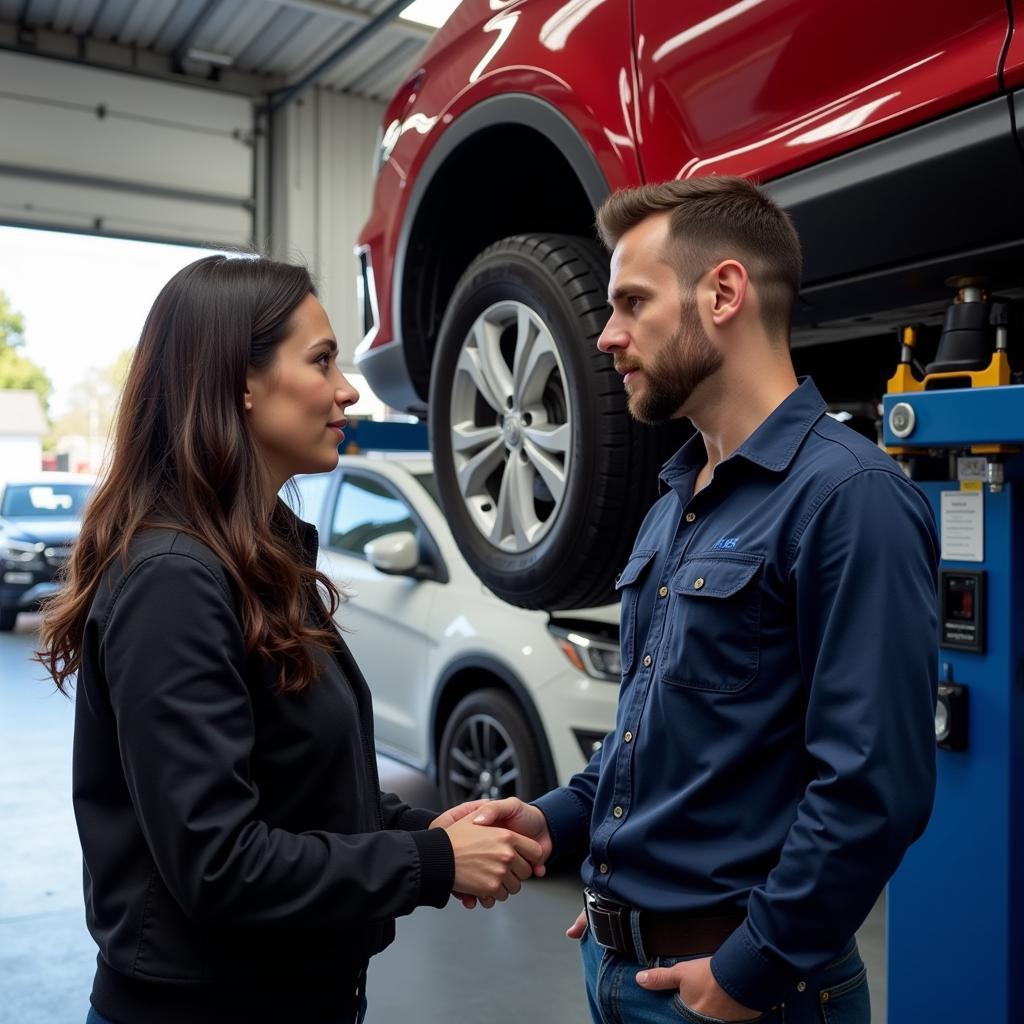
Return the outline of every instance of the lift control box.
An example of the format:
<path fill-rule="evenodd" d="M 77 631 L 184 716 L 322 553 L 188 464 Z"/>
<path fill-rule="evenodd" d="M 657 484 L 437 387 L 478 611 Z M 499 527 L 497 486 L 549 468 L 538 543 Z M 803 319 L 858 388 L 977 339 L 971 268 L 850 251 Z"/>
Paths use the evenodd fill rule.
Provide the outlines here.
<path fill-rule="evenodd" d="M 1024 385 L 971 385 L 930 389 L 923 381 L 914 390 L 886 395 L 883 404 L 884 442 L 910 469 L 917 460 L 927 460 L 933 470 L 919 484 L 931 500 L 941 541 L 937 651 L 940 684 L 936 709 L 937 789 L 933 814 L 924 835 L 912 846 L 890 884 L 888 903 L 888 1024 L 964 1024 L 1022 1024 L 1024 1018 L 1024 602 Z"/>

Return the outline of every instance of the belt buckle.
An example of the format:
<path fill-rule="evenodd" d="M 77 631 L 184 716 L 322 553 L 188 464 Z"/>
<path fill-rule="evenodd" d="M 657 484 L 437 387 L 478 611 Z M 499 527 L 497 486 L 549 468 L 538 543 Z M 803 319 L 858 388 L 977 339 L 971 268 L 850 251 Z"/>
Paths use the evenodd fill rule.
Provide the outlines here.
<path fill-rule="evenodd" d="M 629 908 L 623 905 L 617 905 L 589 889 L 584 889 L 585 910 L 592 936 L 597 943 L 603 947 L 628 956 L 634 954 L 631 929 L 623 927 L 622 914 L 629 914 Z"/>

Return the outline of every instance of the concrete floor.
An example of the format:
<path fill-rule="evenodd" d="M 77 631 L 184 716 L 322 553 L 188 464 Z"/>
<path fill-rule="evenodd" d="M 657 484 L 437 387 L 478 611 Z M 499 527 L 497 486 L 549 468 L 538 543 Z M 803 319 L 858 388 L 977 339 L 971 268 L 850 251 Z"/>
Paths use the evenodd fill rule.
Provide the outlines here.
<path fill-rule="evenodd" d="M 28 661 L 35 639 L 36 617 L 21 616 L 15 634 L 0 634 L 0 1024 L 82 1024 L 85 1018 L 96 951 L 85 928 L 82 908 L 80 855 L 71 806 L 70 757 L 73 722 L 73 705 L 40 680 L 42 669 Z M 398 923 L 398 941 L 372 962 L 368 986 L 369 1020 L 377 1023 L 413 1019 L 425 1024 L 458 1021 L 464 1024 L 512 1024 L 526 1018 L 547 1022 L 587 1021 L 577 950 L 563 933 L 579 911 L 579 885 L 573 877 L 531 881 L 519 896 L 490 911 L 467 911 L 456 903 L 443 910 L 424 908 Z M 874 1022 L 885 1024 L 884 902 L 879 903 L 858 936 L 871 981 Z M 421 806 L 437 806 L 437 794 L 429 780 L 381 758 L 382 786 Z"/>

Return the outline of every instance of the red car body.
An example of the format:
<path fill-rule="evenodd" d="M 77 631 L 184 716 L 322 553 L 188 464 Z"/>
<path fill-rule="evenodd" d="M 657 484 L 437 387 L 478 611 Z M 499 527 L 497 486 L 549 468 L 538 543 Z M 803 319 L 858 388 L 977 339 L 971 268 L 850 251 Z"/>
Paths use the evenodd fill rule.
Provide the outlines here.
<path fill-rule="evenodd" d="M 1024 297 L 1024 165 L 1024 0 L 884 0 L 852 4 L 805 0 L 465 0 L 428 46 L 421 65 L 393 99 L 384 116 L 372 212 L 359 240 L 366 334 L 355 356 L 371 387 L 393 407 L 429 416 L 439 493 L 461 550 L 482 580 L 505 600 L 530 607 L 576 608 L 614 597 L 613 580 L 651 498 L 658 465 L 680 439 L 631 427 L 611 366 L 592 356 L 603 319 L 608 260 L 595 244 L 594 211 L 610 191 L 649 182 L 711 174 L 741 174 L 759 180 L 793 218 L 803 245 L 804 275 L 791 333 L 797 369 L 813 374 L 826 399 L 852 413 L 869 432 L 898 352 L 895 329 L 911 321 L 922 325 L 921 356 L 936 337 L 955 279 L 981 282 L 1011 300 Z M 532 344 L 539 330 L 550 375 L 519 395 L 503 390 Z"/>
<path fill-rule="evenodd" d="M 1013 34 L 1004 0 L 980 0 L 938 5 L 920 0 L 880 0 L 858 5 L 790 0 L 694 0 L 683 5 L 656 0 L 465 0 L 431 42 L 417 71 L 392 99 L 384 118 L 384 144 L 372 212 L 358 240 L 367 264 L 367 334 L 356 358 L 375 390 L 396 407 L 423 409 L 429 368 L 430 329 L 412 327 L 401 290 L 418 286 L 402 236 L 417 213 L 416 187 L 447 136 L 487 102 L 526 96 L 557 114 L 592 158 L 578 177 L 593 204 L 609 191 L 649 181 L 714 173 L 745 174 L 768 183 L 1000 96 L 1024 78 L 1024 42 L 1020 28 Z M 835 225 L 830 246 L 804 230 L 810 303 L 815 285 L 876 269 L 870 262 L 847 266 L 843 223 Z M 909 232 L 905 244 L 885 256 L 887 266 L 909 263 L 944 250 L 925 221 Z M 904 302 L 880 297 L 878 302 L 839 301 L 810 326 L 849 319 L 848 315 L 939 299 L 933 290 Z M 1024 184 L 1007 105 L 1002 155 L 1009 167 L 986 188 L 987 200 L 1009 174 Z M 508 187 L 499 164 L 477 167 L 492 182 L 495 205 Z M 951 198 L 948 177 L 926 205 L 939 221 Z M 510 115 L 496 106 L 473 131 L 498 130 Z M 983 225 L 958 248 L 990 244 L 993 233 Z M 452 195 L 451 221 L 460 219 L 459 196 Z M 378 357 L 390 347 L 400 350 L 382 362 Z"/>

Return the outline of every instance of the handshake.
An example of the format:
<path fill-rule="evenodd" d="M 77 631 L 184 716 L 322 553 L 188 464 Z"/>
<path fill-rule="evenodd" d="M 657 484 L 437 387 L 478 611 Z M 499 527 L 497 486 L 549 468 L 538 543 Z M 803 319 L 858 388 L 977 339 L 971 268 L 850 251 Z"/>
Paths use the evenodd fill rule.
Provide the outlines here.
<path fill-rule="evenodd" d="M 533 875 L 540 877 L 545 873 L 544 865 L 552 851 L 552 842 L 545 817 L 539 809 L 513 797 L 500 800 L 476 800 L 461 804 L 443 813 L 431 823 L 430 828 L 445 828 L 452 845 L 455 862 L 455 878 L 453 893 L 469 909 L 479 904 L 487 908 L 519 892 L 524 881 Z"/>

